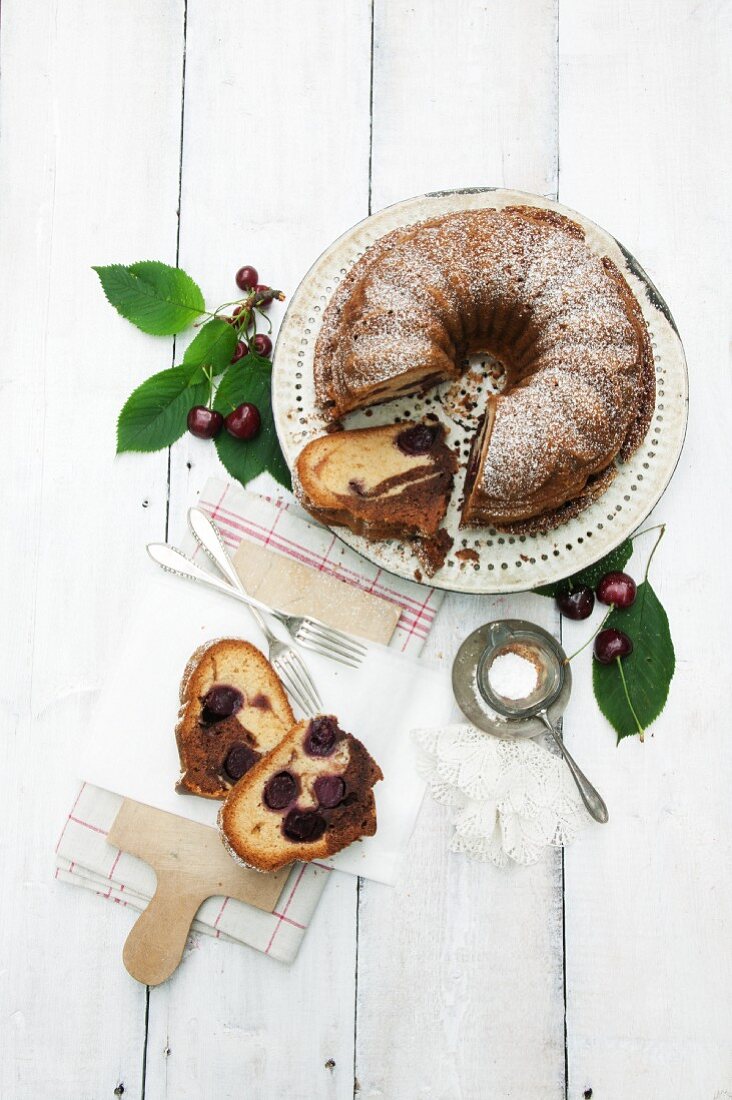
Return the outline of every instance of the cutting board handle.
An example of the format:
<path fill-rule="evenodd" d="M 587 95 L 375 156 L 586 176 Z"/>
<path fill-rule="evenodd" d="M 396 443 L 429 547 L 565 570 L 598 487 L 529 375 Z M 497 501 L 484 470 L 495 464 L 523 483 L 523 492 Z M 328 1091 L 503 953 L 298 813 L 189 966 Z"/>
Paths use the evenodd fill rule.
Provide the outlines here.
<path fill-rule="evenodd" d="M 190 928 L 196 913 L 206 896 L 200 889 L 192 890 L 182 885 L 180 873 L 159 871 L 157 873 L 157 888 L 151 900 L 134 925 L 126 940 L 123 951 L 123 962 L 129 974 L 138 981 L 147 985 L 156 986 L 167 980 L 175 970 L 180 962 Z"/>

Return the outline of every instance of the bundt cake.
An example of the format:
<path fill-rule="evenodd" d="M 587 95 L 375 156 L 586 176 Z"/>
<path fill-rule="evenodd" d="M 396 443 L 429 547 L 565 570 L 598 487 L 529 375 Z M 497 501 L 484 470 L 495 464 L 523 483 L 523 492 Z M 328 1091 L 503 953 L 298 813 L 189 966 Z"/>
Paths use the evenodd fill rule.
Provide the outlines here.
<path fill-rule="evenodd" d="M 341 729 L 333 716 L 319 716 L 297 724 L 271 753 L 256 764 L 230 792 L 220 812 L 219 823 L 224 843 L 235 858 L 261 871 L 273 871 L 296 860 L 322 859 L 335 853 L 362 836 L 374 835 L 376 828 L 376 814 L 372 786 L 384 776 L 361 742 Z"/>
<path fill-rule="evenodd" d="M 339 285 L 326 309 L 315 351 L 315 399 L 330 418 L 337 419 L 350 411 L 425 389 L 461 374 L 467 355 L 488 351 L 506 371 L 504 391 L 490 398 L 468 462 L 462 518 L 463 526 L 494 525 L 505 529 L 540 530 L 562 522 L 604 491 L 613 475 L 615 459 L 625 460 L 638 447 L 650 423 L 655 397 L 655 379 L 650 343 L 643 316 L 622 274 L 608 257 L 600 257 L 586 245 L 583 227 L 559 213 L 528 205 L 447 214 L 390 232 L 367 250 Z"/>
<path fill-rule="evenodd" d="M 237 780 L 284 737 L 295 721 L 287 696 L 275 671 L 261 652 L 248 642 L 238 639 L 220 639 L 200 647 L 192 656 L 184 672 L 180 688 L 180 711 L 175 731 L 182 773 L 178 785 L 178 791 L 222 800 Z"/>
<path fill-rule="evenodd" d="M 428 537 L 435 535 L 444 516 L 457 467 L 455 455 L 445 442 L 445 430 L 441 424 L 398 424 L 331 433 L 310 442 L 297 457 L 294 485 L 299 501 L 318 520 L 329 525 L 345 525 L 358 534 L 373 538 L 414 535 Z"/>

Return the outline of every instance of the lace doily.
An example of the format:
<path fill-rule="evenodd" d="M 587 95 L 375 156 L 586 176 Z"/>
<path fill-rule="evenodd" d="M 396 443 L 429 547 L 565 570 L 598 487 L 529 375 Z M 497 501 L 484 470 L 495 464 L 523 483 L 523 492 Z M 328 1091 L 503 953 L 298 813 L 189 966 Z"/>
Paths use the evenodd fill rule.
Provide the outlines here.
<path fill-rule="evenodd" d="M 503 866 L 511 860 L 524 866 L 537 862 L 548 848 L 563 846 L 573 840 L 587 816 L 571 775 L 563 760 L 532 740 L 512 740 L 493 738 L 468 725 L 457 725 L 439 729 L 412 731 L 417 746 L 418 768 L 436 801 L 451 807 L 454 832 L 449 848 L 477 860 Z"/>

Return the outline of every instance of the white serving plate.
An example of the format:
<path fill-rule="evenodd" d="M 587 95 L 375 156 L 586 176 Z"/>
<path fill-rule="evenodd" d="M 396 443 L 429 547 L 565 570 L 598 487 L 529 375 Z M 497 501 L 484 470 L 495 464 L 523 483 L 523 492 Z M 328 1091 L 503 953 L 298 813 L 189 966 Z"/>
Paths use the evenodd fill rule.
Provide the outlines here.
<path fill-rule="evenodd" d="M 279 332 L 274 355 L 272 395 L 275 422 L 283 453 L 291 469 L 302 446 L 325 431 L 327 423 L 315 404 L 313 377 L 314 349 L 325 308 L 337 284 L 368 246 L 392 229 L 454 211 L 503 207 L 519 203 L 560 212 L 584 226 L 588 246 L 599 255 L 608 255 L 623 272 L 643 312 L 650 333 L 656 368 L 656 404 L 652 423 L 644 441 L 630 461 L 619 466 L 617 477 L 603 496 L 574 519 L 549 532 L 533 536 L 505 535 L 491 528 L 459 529 L 460 470 L 444 524 L 455 543 L 443 567 L 428 581 L 431 585 L 455 591 L 484 594 L 526 590 L 563 578 L 595 562 L 636 530 L 658 502 L 674 471 L 683 446 L 688 413 L 688 379 L 684 351 L 668 307 L 640 265 L 613 237 L 577 212 L 537 195 L 504 189 L 476 188 L 423 195 L 395 204 L 362 221 L 338 238 L 311 267 L 293 296 Z M 346 427 L 372 426 L 435 413 L 450 430 L 450 443 L 459 440 L 463 464 L 467 457 L 481 402 L 472 415 L 459 406 L 462 399 L 486 395 L 496 388 L 488 356 L 473 357 L 471 367 L 480 366 L 479 381 L 450 381 L 421 397 L 400 399 L 344 417 Z M 374 542 L 339 527 L 333 530 L 347 544 L 384 569 L 410 579 L 423 570 L 410 545 L 396 540 Z M 480 561 L 460 560 L 455 553 L 462 549 L 476 550 Z"/>

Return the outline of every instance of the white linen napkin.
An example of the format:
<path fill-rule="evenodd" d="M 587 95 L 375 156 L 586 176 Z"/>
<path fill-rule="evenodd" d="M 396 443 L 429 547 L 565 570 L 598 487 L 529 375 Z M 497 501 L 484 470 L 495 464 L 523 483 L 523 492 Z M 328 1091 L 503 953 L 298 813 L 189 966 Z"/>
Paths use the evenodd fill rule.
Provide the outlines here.
<path fill-rule="evenodd" d="M 274 494 L 270 498 L 218 479 L 210 479 L 197 503 L 213 517 L 232 552 L 244 538 L 391 601 L 400 609 L 400 618 L 389 648 L 390 653 L 419 654 L 443 599 L 443 593 L 387 574 L 349 549 L 328 530 L 314 523 L 290 498 L 285 500 L 270 481 L 263 489 Z M 121 905 L 144 908 L 155 889 L 155 874 L 145 863 L 107 843 L 106 835 L 121 805 L 121 796 L 87 782 L 83 785 L 67 818 L 56 851 L 56 877 L 62 881 L 81 886 Z M 323 864 L 295 865 L 274 913 L 266 913 L 232 899 L 211 898 L 200 908 L 193 930 L 246 943 L 282 961 L 291 961 L 296 955 L 331 868 Z M 189 554 L 196 546 L 188 532 L 177 543 Z M 181 596 L 191 594 L 192 586 L 181 588 Z M 243 607 L 237 626 L 247 621 Z M 170 578 L 171 582 L 184 586 L 186 582 Z M 396 836 L 395 845 L 401 845 L 403 838 Z"/>

